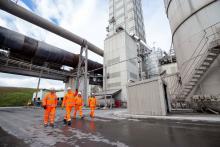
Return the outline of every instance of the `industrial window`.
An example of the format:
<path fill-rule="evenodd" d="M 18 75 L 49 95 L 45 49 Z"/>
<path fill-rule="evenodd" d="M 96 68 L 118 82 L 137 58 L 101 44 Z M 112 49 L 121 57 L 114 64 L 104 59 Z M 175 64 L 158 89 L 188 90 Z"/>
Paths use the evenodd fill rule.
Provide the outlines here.
<path fill-rule="evenodd" d="M 121 86 L 121 82 L 116 82 L 114 83 L 110 83 L 106 85 L 110 88 L 111 87 L 116 87 Z"/>
<path fill-rule="evenodd" d="M 113 78 L 120 77 L 120 72 L 113 72 L 115 73 L 111 73 L 109 74 L 110 78 Z"/>
<path fill-rule="evenodd" d="M 117 58 L 114 58 L 110 60 L 107 61 L 108 65 L 110 65 L 116 63 L 120 61 L 120 57 L 115 57 Z"/>
<path fill-rule="evenodd" d="M 130 77 L 134 79 L 137 79 L 139 77 L 137 75 L 131 72 L 130 73 Z"/>

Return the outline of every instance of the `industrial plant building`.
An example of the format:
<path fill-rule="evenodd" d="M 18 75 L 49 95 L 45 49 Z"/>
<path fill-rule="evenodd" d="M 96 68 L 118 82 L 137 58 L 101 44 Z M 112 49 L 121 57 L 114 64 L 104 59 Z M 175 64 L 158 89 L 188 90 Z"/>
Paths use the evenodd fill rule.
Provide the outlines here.
<path fill-rule="evenodd" d="M 169 112 L 179 108 L 183 109 L 201 106 L 209 107 L 213 111 L 220 111 L 220 56 L 220 15 L 219 11 L 220 5 L 220 0 L 164 0 L 165 7 L 165 11 L 169 20 L 172 34 L 172 49 L 174 53 L 165 53 L 160 49 L 153 47 L 148 47 L 146 43 L 144 24 L 142 11 L 141 0 L 109 0 L 109 24 L 107 28 L 108 33 L 104 43 L 104 51 L 82 38 L 64 29 L 59 27 L 36 15 L 31 13 L 10 1 L 1 1 L 1 9 L 61 36 L 71 41 L 80 45 L 80 54 L 76 54 L 68 52 L 54 46 L 2 27 L 0 27 L 0 46 L 2 50 L 0 56 L 1 63 L 0 68 L 1 72 L 44 78 L 64 81 L 66 85 L 83 91 L 85 102 L 90 92 L 89 85 L 98 85 L 103 86 L 103 91 L 96 94 L 103 97 L 110 96 L 110 97 L 123 102 L 124 106 L 128 106 L 129 112 L 133 114 L 165 115 Z M 88 59 L 88 49 L 104 58 L 104 65 Z M 64 66 L 72 67 L 67 71 Z"/>
<path fill-rule="evenodd" d="M 127 101 L 127 93 L 126 86 L 129 81 L 137 81 L 139 78 L 137 56 L 137 42 L 129 35 L 134 34 L 138 37 L 145 42 L 145 33 L 141 1 L 125 0 L 127 1 L 119 0 L 109 0 L 109 26 L 107 27 L 108 33 L 107 37 L 104 44 L 104 79 L 105 77 L 103 86 L 105 91 L 114 90 L 122 91 L 114 97 L 117 99 L 119 99 L 126 103 Z"/>

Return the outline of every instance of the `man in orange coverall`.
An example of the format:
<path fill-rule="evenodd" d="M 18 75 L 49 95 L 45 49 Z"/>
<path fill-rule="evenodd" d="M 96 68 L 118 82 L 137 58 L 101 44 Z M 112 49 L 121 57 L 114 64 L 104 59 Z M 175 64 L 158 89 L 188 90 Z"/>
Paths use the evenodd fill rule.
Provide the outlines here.
<path fill-rule="evenodd" d="M 58 102 L 55 90 L 54 88 L 51 88 L 49 93 L 45 95 L 45 96 L 42 101 L 42 105 L 45 110 L 44 113 L 44 126 L 47 127 L 48 125 L 48 119 L 50 119 L 50 126 L 53 127 L 54 127 L 54 123 L 56 111 L 57 102 Z"/>
<path fill-rule="evenodd" d="M 66 124 L 71 125 L 71 112 L 73 107 L 75 107 L 75 98 L 77 95 L 78 91 L 76 88 L 76 92 L 73 92 L 71 89 L 71 87 L 68 87 L 67 90 L 67 92 L 64 97 L 62 104 L 62 108 L 66 107 L 64 108 L 66 108 L 66 113 L 64 117 L 64 120 L 63 120 L 65 124 L 68 123 Z"/>
<path fill-rule="evenodd" d="M 79 111 L 81 119 L 84 118 L 82 110 L 83 104 L 83 100 L 81 92 L 79 92 L 75 99 L 75 105 L 74 114 L 74 118 L 76 118 L 77 111 Z"/>
<path fill-rule="evenodd" d="M 94 94 L 95 93 L 92 93 L 88 100 L 88 103 L 91 111 L 90 112 L 90 117 L 94 117 L 96 106 L 97 102 L 96 104 L 96 98 Z"/>

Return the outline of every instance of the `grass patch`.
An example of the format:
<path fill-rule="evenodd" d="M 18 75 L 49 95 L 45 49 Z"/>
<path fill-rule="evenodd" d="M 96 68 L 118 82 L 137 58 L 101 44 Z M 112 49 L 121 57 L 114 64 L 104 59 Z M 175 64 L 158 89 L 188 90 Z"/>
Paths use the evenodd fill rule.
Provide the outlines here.
<path fill-rule="evenodd" d="M 36 89 L 27 88 L 23 88 L 7 87 L 0 87 L 0 107 L 13 106 L 23 106 L 27 105 L 27 102 L 32 99 L 33 94 L 35 90 Z"/>

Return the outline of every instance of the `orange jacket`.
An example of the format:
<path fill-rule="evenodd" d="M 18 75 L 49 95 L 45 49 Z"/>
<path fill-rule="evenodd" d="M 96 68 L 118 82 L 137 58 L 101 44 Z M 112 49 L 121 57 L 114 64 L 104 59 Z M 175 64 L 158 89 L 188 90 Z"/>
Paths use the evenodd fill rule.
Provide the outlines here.
<path fill-rule="evenodd" d="M 57 97 L 55 93 L 54 94 L 50 93 L 46 94 L 42 101 L 42 105 L 44 106 L 51 107 L 56 107 L 58 102 Z"/>
<path fill-rule="evenodd" d="M 62 105 L 63 108 L 65 106 L 70 107 L 68 106 L 72 107 L 70 106 L 75 106 L 75 101 L 76 91 L 75 93 L 71 91 L 67 93 L 66 93 L 63 100 Z"/>
<path fill-rule="evenodd" d="M 82 96 L 76 96 L 75 101 L 76 106 L 83 106 L 83 100 Z"/>
<path fill-rule="evenodd" d="M 88 101 L 89 105 L 89 107 L 96 107 L 96 98 L 94 97 L 89 97 Z"/>

